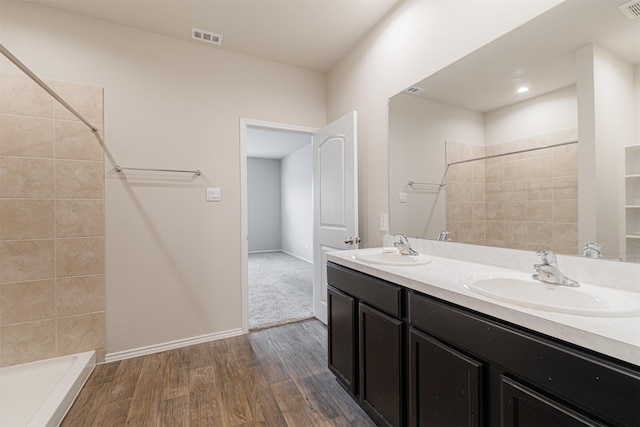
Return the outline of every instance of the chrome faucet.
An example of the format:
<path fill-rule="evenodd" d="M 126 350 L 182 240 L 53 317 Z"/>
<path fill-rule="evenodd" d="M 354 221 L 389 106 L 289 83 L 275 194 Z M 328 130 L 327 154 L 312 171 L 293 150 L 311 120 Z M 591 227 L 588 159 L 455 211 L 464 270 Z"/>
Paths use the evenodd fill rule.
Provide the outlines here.
<path fill-rule="evenodd" d="M 532 276 L 533 279 L 548 283 L 566 286 L 575 287 L 581 286 L 578 282 L 569 278 L 562 273 L 560 271 L 557 264 L 556 256 L 551 250 L 539 250 L 537 253 L 540 259 L 540 264 L 534 264 L 535 273 Z"/>
<path fill-rule="evenodd" d="M 583 251 L 583 255 L 584 257 L 595 258 L 600 258 L 601 256 L 601 251 L 603 244 L 599 243 L 591 242 L 584 246 Z"/>
<path fill-rule="evenodd" d="M 438 236 L 437 241 L 450 241 L 453 240 L 449 237 L 450 233 L 449 231 L 441 231 Z"/>
<path fill-rule="evenodd" d="M 396 234 L 392 237 L 399 237 L 399 240 L 393 243 L 394 247 L 397 248 L 402 255 L 409 255 L 416 256 L 420 254 L 412 249 L 409 243 L 407 236 L 404 234 Z"/>

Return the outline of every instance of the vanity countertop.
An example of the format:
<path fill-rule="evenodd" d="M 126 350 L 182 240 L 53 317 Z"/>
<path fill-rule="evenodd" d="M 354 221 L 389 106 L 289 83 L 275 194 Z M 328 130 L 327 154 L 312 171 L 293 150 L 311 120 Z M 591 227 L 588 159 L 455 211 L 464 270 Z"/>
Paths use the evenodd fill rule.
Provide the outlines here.
<path fill-rule="evenodd" d="M 432 261 L 427 265 L 405 266 L 394 266 L 368 263 L 357 258 L 356 255 L 380 252 L 382 248 L 364 249 L 331 252 L 327 254 L 327 260 L 369 275 L 377 277 L 417 291 L 526 328 L 635 365 L 640 367 L 640 316 L 630 317 L 594 317 L 553 312 L 533 309 L 485 297 L 469 290 L 462 286 L 460 281 L 471 275 L 489 270 L 496 272 L 508 272 L 512 270 L 476 263 L 429 255 Z M 640 300 L 640 294 L 632 294 L 636 297 Z"/>

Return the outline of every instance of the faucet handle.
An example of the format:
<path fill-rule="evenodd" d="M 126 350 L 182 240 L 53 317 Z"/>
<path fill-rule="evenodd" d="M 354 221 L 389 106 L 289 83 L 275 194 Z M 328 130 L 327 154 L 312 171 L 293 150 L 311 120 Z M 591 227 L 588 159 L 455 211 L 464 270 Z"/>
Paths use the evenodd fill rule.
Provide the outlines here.
<path fill-rule="evenodd" d="M 542 249 L 544 250 L 541 250 L 537 251 L 537 255 L 539 256 L 540 260 L 543 265 L 550 265 L 555 266 L 557 265 L 557 261 L 555 253 L 550 250 Z"/>

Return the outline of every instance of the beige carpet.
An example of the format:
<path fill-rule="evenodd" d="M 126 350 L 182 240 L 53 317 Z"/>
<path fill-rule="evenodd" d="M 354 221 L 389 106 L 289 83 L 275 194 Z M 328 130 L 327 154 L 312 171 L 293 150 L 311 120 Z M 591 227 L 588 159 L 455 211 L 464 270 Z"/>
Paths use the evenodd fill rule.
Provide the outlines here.
<path fill-rule="evenodd" d="M 313 317 L 312 299 L 313 291 L 313 265 L 290 255 L 280 252 L 269 252 L 249 254 L 248 263 L 249 295 L 249 328 L 254 329 L 268 327 L 292 322 Z"/>

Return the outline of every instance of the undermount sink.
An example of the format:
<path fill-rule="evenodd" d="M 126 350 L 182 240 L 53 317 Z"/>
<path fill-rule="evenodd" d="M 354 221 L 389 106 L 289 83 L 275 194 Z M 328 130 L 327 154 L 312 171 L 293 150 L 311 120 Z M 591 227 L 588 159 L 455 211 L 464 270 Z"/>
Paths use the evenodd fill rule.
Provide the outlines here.
<path fill-rule="evenodd" d="M 628 295 L 628 292 L 586 284 L 582 284 L 578 287 L 570 287 L 545 283 L 531 278 L 524 273 L 518 274 L 499 273 L 495 274 L 484 273 L 473 275 L 460 282 L 465 288 L 480 295 L 526 307 L 542 310 L 563 313 L 597 317 L 627 317 L 640 315 L 640 298 Z"/>
<path fill-rule="evenodd" d="M 416 266 L 425 265 L 431 263 L 431 258 L 423 254 L 419 254 L 415 256 L 411 255 L 405 255 L 401 254 L 397 251 L 390 252 L 390 251 L 384 250 L 380 251 L 363 253 L 355 255 L 355 258 L 362 261 L 375 264 L 394 266 Z"/>

